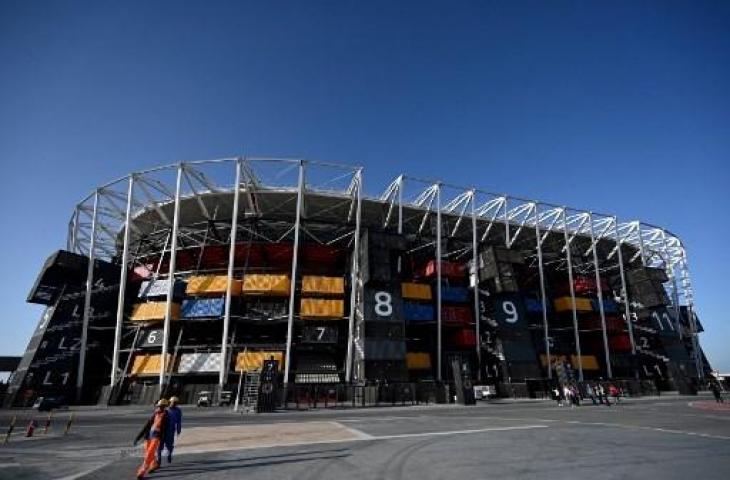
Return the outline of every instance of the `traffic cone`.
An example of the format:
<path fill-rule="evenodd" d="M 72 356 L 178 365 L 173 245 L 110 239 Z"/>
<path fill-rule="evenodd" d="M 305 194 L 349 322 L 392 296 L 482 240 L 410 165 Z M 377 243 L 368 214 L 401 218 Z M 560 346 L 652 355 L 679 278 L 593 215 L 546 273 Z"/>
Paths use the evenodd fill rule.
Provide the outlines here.
<path fill-rule="evenodd" d="M 26 432 L 26 437 L 32 437 L 35 429 L 36 427 L 35 420 L 31 419 L 28 425 Z"/>

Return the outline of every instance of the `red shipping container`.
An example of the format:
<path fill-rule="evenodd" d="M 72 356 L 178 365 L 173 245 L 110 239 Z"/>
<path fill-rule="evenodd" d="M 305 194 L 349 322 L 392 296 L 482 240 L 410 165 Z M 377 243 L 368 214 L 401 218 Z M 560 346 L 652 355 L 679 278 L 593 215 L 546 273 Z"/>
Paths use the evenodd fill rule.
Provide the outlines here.
<path fill-rule="evenodd" d="M 615 335 L 610 337 L 609 338 L 609 346 L 612 351 L 621 352 L 631 351 L 631 346 L 630 339 L 628 335 Z"/>
<path fill-rule="evenodd" d="M 448 338 L 448 344 L 455 346 L 466 348 L 472 348 L 476 346 L 476 337 L 475 332 L 471 329 L 463 329 L 451 334 Z"/>
<path fill-rule="evenodd" d="M 467 307 L 455 306 L 449 306 L 447 307 L 442 307 L 442 324 L 449 326 L 462 326 L 469 325 L 472 321 L 473 318 L 471 309 Z"/>
<path fill-rule="evenodd" d="M 462 278 L 466 272 L 466 264 L 443 261 L 441 263 L 441 273 L 442 277 Z M 426 266 L 425 271 L 425 277 L 434 277 L 437 275 L 436 260 L 430 260 Z"/>
<path fill-rule="evenodd" d="M 585 276 L 577 276 L 574 280 L 574 289 L 576 295 L 584 295 L 597 293 L 597 289 L 596 284 L 595 277 Z M 608 291 L 608 285 L 605 279 L 601 279 L 601 288 L 604 293 Z"/>

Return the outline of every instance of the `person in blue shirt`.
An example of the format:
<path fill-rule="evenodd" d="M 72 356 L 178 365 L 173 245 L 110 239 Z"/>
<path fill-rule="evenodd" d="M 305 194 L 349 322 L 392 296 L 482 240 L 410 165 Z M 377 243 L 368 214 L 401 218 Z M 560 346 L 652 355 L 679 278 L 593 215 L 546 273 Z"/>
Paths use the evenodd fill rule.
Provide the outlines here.
<path fill-rule="evenodd" d="M 182 410 L 178 407 L 179 399 L 175 395 L 169 398 L 169 406 L 167 409 L 167 427 L 165 430 L 165 435 L 162 442 L 160 443 L 158 451 L 158 464 L 161 463 L 161 457 L 163 448 L 166 448 L 168 453 L 167 457 L 168 463 L 172 463 L 172 455 L 174 447 L 175 436 L 181 434 L 182 420 Z"/>

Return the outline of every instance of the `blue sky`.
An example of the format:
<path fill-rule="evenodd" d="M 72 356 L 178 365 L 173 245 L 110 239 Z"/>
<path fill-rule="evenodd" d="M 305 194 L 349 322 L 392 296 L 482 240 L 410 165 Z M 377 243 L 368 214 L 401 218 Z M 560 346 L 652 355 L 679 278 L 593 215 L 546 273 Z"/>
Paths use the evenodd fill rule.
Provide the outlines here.
<path fill-rule="evenodd" d="M 730 2 L 442 2 L 342 1 L 320 2 L 46 2 L 0 1 L 0 161 L 3 175 L 0 247 L 0 354 L 21 354 L 42 309 L 23 302 L 45 256 L 64 245 L 67 221 L 75 204 L 97 185 L 137 169 L 173 162 L 241 154 L 303 157 L 365 166 L 367 191 L 376 192 L 400 172 L 606 212 L 667 227 L 684 239 L 693 271 L 698 311 L 707 330 L 702 339 L 713 365 L 730 373 L 730 326 L 726 301 L 730 269 L 728 213 L 730 198 Z"/>

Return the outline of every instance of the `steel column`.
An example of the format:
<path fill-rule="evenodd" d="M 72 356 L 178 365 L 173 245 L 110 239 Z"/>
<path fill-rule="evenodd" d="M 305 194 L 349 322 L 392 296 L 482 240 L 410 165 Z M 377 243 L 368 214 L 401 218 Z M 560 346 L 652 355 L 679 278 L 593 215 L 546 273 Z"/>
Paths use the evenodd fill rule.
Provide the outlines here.
<path fill-rule="evenodd" d="M 76 395 L 76 400 L 77 404 L 81 400 L 84 375 L 89 323 L 91 312 L 91 298 L 94 279 L 95 248 L 99 195 L 99 191 L 95 190 L 94 197 L 92 219 L 88 257 L 88 261 L 82 325 L 81 339 L 79 355 L 79 362 L 77 372 L 76 386 L 77 390 Z"/>
<path fill-rule="evenodd" d="M 595 235 L 592 214 L 589 213 L 588 221 L 589 221 L 591 239 L 592 245 L 594 269 L 599 307 L 599 311 L 602 327 L 602 333 L 604 348 L 604 352 L 608 378 L 612 379 L 612 369 L 610 359 L 610 353 L 607 334 L 602 288 L 600 278 L 600 274 L 597 250 L 597 240 L 595 239 Z"/>
<path fill-rule="evenodd" d="M 122 254 L 118 302 L 116 316 L 115 332 L 110 380 L 110 386 L 113 388 L 117 381 L 117 375 L 121 337 L 124 315 L 124 303 L 125 299 L 128 268 L 127 266 L 129 254 L 129 243 L 131 219 L 131 212 L 133 200 L 134 180 L 134 173 L 128 179 L 127 203 L 126 205 Z"/>
<path fill-rule="evenodd" d="M 535 206 L 535 224 L 536 246 L 538 261 L 541 300 L 543 323 L 545 348 L 546 354 L 547 371 L 548 379 L 552 379 L 552 370 L 551 351 L 549 337 L 549 329 L 547 311 L 547 302 L 545 284 L 544 265 L 543 261 L 541 231 L 539 225 L 539 210 L 537 204 Z"/>
<path fill-rule="evenodd" d="M 351 279 L 350 312 L 348 322 L 348 339 L 346 359 L 346 364 L 345 381 L 349 383 L 351 380 L 352 370 L 355 316 L 356 307 L 357 291 L 360 276 L 359 272 L 360 264 L 359 239 L 360 241 L 361 213 L 362 187 L 362 169 L 359 169 L 356 174 L 357 193 L 356 206 L 355 233 L 353 248 Z"/>
<path fill-rule="evenodd" d="M 478 243 L 476 209 L 475 203 L 476 201 L 476 195 L 475 190 L 471 189 L 471 211 L 472 233 L 472 251 L 474 274 L 474 310 L 477 360 L 477 380 L 481 382 L 482 376 L 482 361 L 480 335 L 480 325 L 481 317 L 480 310 L 479 287 L 479 270 Z"/>
<path fill-rule="evenodd" d="M 573 281 L 573 277 L 571 253 L 571 248 L 568 234 L 565 208 L 562 212 L 563 220 L 563 230 L 565 243 L 567 267 L 571 300 L 574 332 L 576 347 L 576 352 L 578 359 L 578 365 L 579 381 L 582 382 L 584 378 L 583 374 L 582 359 L 576 304 L 575 297 L 575 291 Z"/>
<path fill-rule="evenodd" d="M 672 286 L 672 293 L 673 315 L 674 317 L 672 326 L 674 331 L 675 327 L 679 338 L 682 338 L 681 330 L 680 309 L 679 296 L 675 273 L 667 247 L 666 234 L 665 230 L 661 230 L 662 242 L 662 251 L 664 255 L 665 266 Z"/>
<path fill-rule="evenodd" d="M 691 293 L 691 282 L 690 273 L 685 251 L 683 247 L 682 252 L 682 259 L 683 269 L 685 273 L 686 287 L 689 294 L 687 297 L 687 305 L 689 325 L 691 330 L 692 342 L 695 355 L 695 364 L 699 380 L 704 381 L 704 371 L 701 351 L 699 343 L 696 319 L 695 317 L 693 296 Z"/>
<path fill-rule="evenodd" d="M 77 250 L 78 235 L 79 225 L 79 211 L 78 206 L 75 209 L 73 217 L 73 227 L 72 232 L 71 247 L 70 251 L 76 254 Z"/>
<path fill-rule="evenodd" d="M 235 162 L 236 169 L 235 174 L 234 199 L 232 215 L 230 236 L 229 255 L 227 271 L 227 285 L 225 301 L 225 307 L 223 323 L 223 331 L 221 343 L 221 364 L 219 374 L 219 386 L 222 388 L 227 379 L 228 367 L 228 340 L 232 294 L 233 278 L 235 259 L 235 251 L 236 247 L 239 209 L 241 172 L 241 166 L 242 160 L 238 157 Z"/>
<path fill-rule="evenodd" d="M 442 381 L 442 317 L 441 313 L 442 297 L 442 287 L 441 283 L 442 277 L 442 270 L 441 266 L 442 258 L 441 232 L 442 228 L 441 223 L 441 199 L 440 184 L 435 185 L 436 190 L 437 224 L 436 262 L 437 296 L 437 381 Z"/>
<path fill-rule="evenodd" d="M 181 188 L 181 183 L 184 165 L 180 163 L 177 168 L 173 223 L 171 235 L 171 245 L 168 275 L 169 284 L 166 299 L 166 310 L 163 327 L 163 335 L 162 354 L 160 364 L 159 384 L 160 386 L 160 395 L 163 394 L 166 381 L 168 345 L 172 312 L 172 301 L 174 292 L 178 236 Z M 161 258 L 164 257 L 164 249 L 163 254 Z"/>
<path fill-rule="evenodd" d="M 625 274 L 625 269 L 623 260 L 622 247 L 623 239 L 618 230 L 618 222 L 616 217 L 613 217 L 614 227 L 614 236 L 616 244 L 619 270 L 622 290 L 622 299 L 624 303 L 624 313 L 629 335 L 632 357 L 634 363 L 636 359 L 636 348 L 633 330 L 633 322 L 631 312 L 630 303 Z M 634 368 L 634 374 L 636 379 L 639 380 L 639 373 L 638 368 Z"/>
<path fill-rule="evenodd" d="M 287 330 L 284 379 L 285 389 L 288 384 L 290 374 L 291 358 L 291 353 L 293 326 L 294 306 L 296 285 L 299 239 L 302 206 L 304 191 L 304 161 L 300 161 L 298 181 L 297 199 L 294 230 L 294 239 L 290 286 L 289 306 Z"/>

